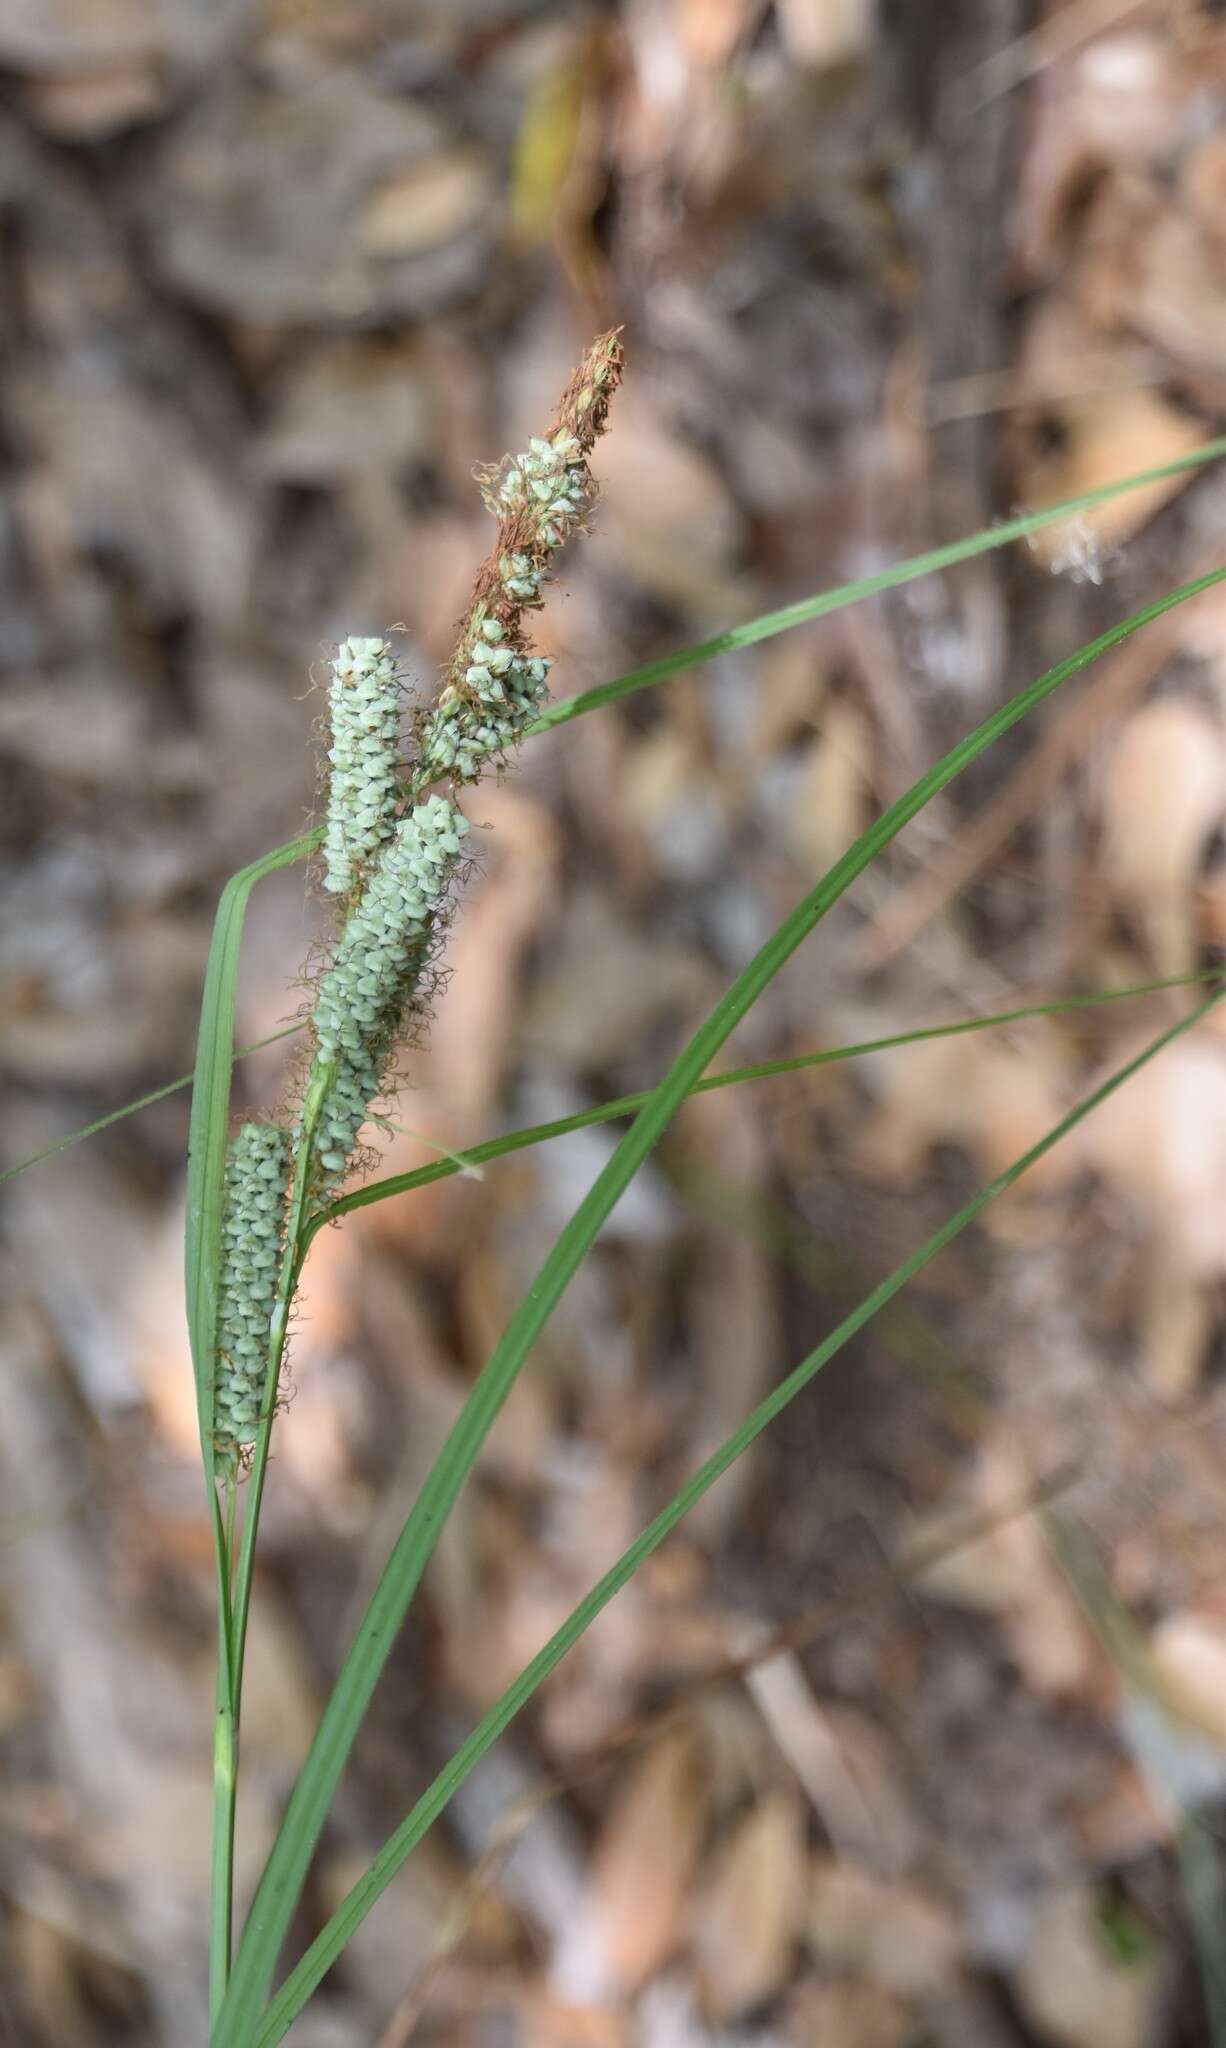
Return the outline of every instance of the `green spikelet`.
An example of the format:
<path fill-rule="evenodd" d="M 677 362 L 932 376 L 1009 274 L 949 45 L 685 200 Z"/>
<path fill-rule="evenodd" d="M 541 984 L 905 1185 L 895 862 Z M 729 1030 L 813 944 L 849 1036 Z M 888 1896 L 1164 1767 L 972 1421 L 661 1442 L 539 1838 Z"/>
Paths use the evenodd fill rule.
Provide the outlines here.
<path fill-rule="evenodd" d="M 468 823 L 453 804 L 435 795 L 398 821 L 345 925 L 334 961 L 319 983 L 313 1022 L 320 1058 L 337 1062 L 335 1078 L 321 1108 L 316 1137 L 316 1154 L 326 1186 L 343 1173 L 407 1011 L 423 966 L 433 926 L 459 858 Z"/>
<path fill-rule="evenodd" d="M 286 1213 L 290 1152 L 289 1133 L 270 1124 L 246 1123 L 231 1141 L 225 1179 L 222 1264 L 218 1330 L 219 1357 L 215 1387 L 214 1431 L 218 1453 L 236 1456 L 257 1437 L 269 1346 L 269 1323 L 277 1286 Z"/>
<path fill-rule="evenodd" d="M 393 654 L 382 638 L 352 638 L 342 642 L 333 661 L 329 697 L 330 738 L 328 803 L 325 836 L 325 887 L 334 894 L 350 895 L 367 864 L 392 835 L 397 795 L 400 711 L 399 687 Z"/>

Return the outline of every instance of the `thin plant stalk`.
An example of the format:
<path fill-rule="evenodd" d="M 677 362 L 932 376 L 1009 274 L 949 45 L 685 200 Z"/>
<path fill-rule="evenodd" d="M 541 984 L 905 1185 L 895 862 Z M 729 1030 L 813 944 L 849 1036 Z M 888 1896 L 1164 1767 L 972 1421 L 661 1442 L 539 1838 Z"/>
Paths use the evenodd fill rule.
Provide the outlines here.
<path fill-rule="evenodd" d="M 215 2022 L 228 1986 L 232 1952 L 234 1831 L 237 1782 L 237 1751 L 232 1646 L 232 1592 L 229 1567 L 233 1552 L 236 1488 L 232 1477 L 228 1483 L 224 1520 L 216 1486 L 210 1488 L 214 1528 L 214 1551 L 217 1581 L 217 1651 L 212 1776 L 212 1838 L 210 1876 L 209 1993 L 211 2020 Z"/>
<path fill-rule="evenodd" d="M 158 1087 L 49 1144 L 20 1162 L 0 1171 L 0 1185 L 83 1141 L 190 1086 L 194 1077 L 188 1073 Z M 304 1022 L 294 1022 L 267 1036 L 235 1050 L 233 1057 L 235 1063 L 283 1039 L 297 1034 L 305 1028 Z"/>
<path fill-rule="evenodd" d="M 223 1189 L 228 1127 L 238 958 L 247 900 L 257 881 L 302 856 L 302 842 L 293 842 L 245 868 L 228 882 L 218 905 L 202 1000 L 189 1134 L 185 1279 L 187 1320 L 195 1374 L 202 1460 L 215 1555 L 218 1603 L 213 1778 L 213 1842 L 210 1873 L 209 1982 L 213 2012 L 220 2012 L 229 1980 L 232 1942 L 233 1822 L 237 1780 L 237 1706 L 231 1578 L 232 1544 L 226 1532 L 233 1515 L 221 1505 L 225 1476 L 217 1461 L 214 1439 L 214 1388 Z"/>

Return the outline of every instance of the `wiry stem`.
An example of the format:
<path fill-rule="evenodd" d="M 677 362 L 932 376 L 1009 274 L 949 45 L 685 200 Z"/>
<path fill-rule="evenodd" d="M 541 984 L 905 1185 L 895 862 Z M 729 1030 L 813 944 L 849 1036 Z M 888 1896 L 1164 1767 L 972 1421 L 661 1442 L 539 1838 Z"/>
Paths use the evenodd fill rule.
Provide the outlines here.
<path fill-rule="evenodd" d="M 210 1886 L 209 1969 L 210 2015 L 215 2020 L 228 1986 L 232 1952 L 233 1872 L 236 1771 L 232 1645 L 232 1590 L 230 1581 L 234 1531 L 235 1475 L 231 1470 L 225 1481 L 226 1503 L 224 1517 L 218 1492 L 211 1488 L 217 1580 L 218 1647 L 214 1733 L 212 1859 Z"/>

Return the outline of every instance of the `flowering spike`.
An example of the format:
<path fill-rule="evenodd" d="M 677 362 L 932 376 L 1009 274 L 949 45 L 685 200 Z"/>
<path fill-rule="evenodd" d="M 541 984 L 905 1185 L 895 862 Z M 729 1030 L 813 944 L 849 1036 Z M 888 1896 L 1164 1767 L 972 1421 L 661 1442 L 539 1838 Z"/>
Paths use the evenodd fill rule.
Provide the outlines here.
<path fill-rule="evenodd" d="M 243 1448 L 254 1442 L 258 1430 L 269 1351 L 270 1319 L 278 1283 L 289 1176 L 289 1134 L 277 1126 L 253 1122 L 244 1124 L 231 1142 L 224 1183 L 223 1250 L 218 1321 L 218 1358 L 214 1394 L 214 1434 L 217 1453 L 237 1462 Z"/>
<path fill-rule="evenodd" d="M 325 887 L 334 894 L 349 895 L 360 879 L 361 871 L 392 834 L 397 796 L 400 712 L 399 689 L 393 654 L 382 638 L 352 638 L 342 642 L 333 661 L 328 701 L 331 737 L 328 806 L 325 833 Z"/>
<path fill-rule="evenodd" d="M 418 719 L 417 739 L 421 776 L 426 783 L 446 777 L 461 783 L 474 780 L 519 741 L 544 697 L 547 665 L 525 647 L 524 614 L 537 607 L 551 557 L 582 521 L 594 501 L 595 485 L 586 460 L 604 425 L 609 401 L 622 375 L 622 351 L 616 333 L 598 339 L 571 380 L 548 437 L 531 437 L 526 449 L 483 477 L 486 504 L 500 525 L 496 549 L 480 574 L 455 657 L 439 698 Z"/>
<path fill-rule="evenodd" d="M 458 863 L 468 822 L 453 804 L 436 794 L 397 823 L 347 921 L 333 963 L 320 980 L 313 1021 L 319 1056 L 336 1064 L 335 1078 L 321 1107 L 315 1139 L 316 1156 L 326 1184 L 344 1172 L 381 1081 L 382 1074 L 422 970 L 432 929 Z"/>

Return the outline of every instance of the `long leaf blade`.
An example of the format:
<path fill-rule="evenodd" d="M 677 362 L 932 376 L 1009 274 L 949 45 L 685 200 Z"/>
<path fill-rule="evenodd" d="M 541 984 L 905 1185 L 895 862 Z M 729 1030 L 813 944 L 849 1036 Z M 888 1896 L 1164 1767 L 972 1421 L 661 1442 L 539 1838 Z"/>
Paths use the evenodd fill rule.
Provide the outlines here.
<path fill-rule="evenodd" d="M 603 685 L 548 705 L 527 731 L 527 736 L 549 730 L 728 653 L 745 647 L 988 552 L 1091 509 L 1124 491 L 1174 477 L 1226 453 L 1226 436 L 1165 464 L 1032 512 L 1023 514 L 853 581 L 797 601 L 715 635 L 705 641 L 657 659 Z"/>
<path fill-rule="evenodd" d="M 216 1338 L 224 1172 L 228 1137 L 236 985 L 245 911 L 252 888 L 262 877 L 303 856 L 302 842 L 294 842 L 242 869 L 225 885 L 216 915 L 202 998 L 191 1106 L 186 1211 L 185 1284 L 187 1318 L 196 1387 L 202 1458 L 214 1544 L 218 1599 L 217 1618 L 218 1649 L 214 1741 L 214 1841 L 211 1871 L 210 1940 L 210 2013 L 221 2010 L 229 1977 L 231 1939 L 233 1828 L 232 1774 L 236 1764 L 235 1743 L 237 1688 L 229 1588 L 229 1548 L 218 1492 L 214 1432 Z"/>
<path fill-rule="evenodd" d="M 1028 1151 L 962 1207 L 849 1314 L 756 1408 L 654 1519 L 492 1707 L 402 1823 L 321 1931 L 271 2002 L 252 2038 L 252 2048 L 274 2048 L 370 1909 L 475 1766 L 608 1603 L 708 1491 L 831 1359 L 994 1199 L 1007 1190 L 1091 1112 L 1223 999 L 1218 990 L 1188 1016 L 1176 1022 L 1084 1099 Z"/>
<path fill-rule="evenodd" d="M 1178 976 L 1032 1004 L 1014 1010 L 920 1028 L 887 1037 L 796 1056 L 792 1062 L 763 1062 L 700 1082 L 694 1093 L 816 1065 L 833 1063 L 934 1038 L 950 1036 L 1184 987 L 1215 978 L 1215 968 L 1197 974 Z M 650 1091 L 645 1090 L 592 1108 L 572 1118 L 560 1119 L 507 1134 L 469 1150 L 443 1167 L 444 1175 L 535 1143 L 630 1113 L 644 1104 Z M 0 1183 L 12 1179 L 109 1127 L 191 1086 L 194 1076 L 189 1072 L 131 1101 L 0 1172 Z M 367 1185 L 331 1205 L 316 1222 L 334 1220 L 351 1209 L 427 1184 L 441 1174 L 429 1168 Z M 235 1063 L 306 1028 L 300 1020 L 234 1051 Z"/>
<path fill-rule="evenodd" d="M 194 1080 L 194 1073 L 188 1073 L 158 1087 L 52 1142 L 24 1160 L 0 1171 L 0 1185 L 137 1113 L 191 1086 Z M 235 1063 L 254 1052 L 301 1031 L 305 1026 L 299 1021 L 234 1051 Z"/>
<path fill-rule="evenodd" d="M 689 1092 L 689 1099 L 756 1080 L 776 1078 L 884 1052 L 1107 1005 L 1129 999 L 1203 984 L 1221 979 L 1221 967 L 1211 967 L 1192 975 L 1172 977 L 1112 990 L 1101 990 L 913 1029 L 876 1038 L 753 1063 L 700 1079 Z M 653 1092 L 648 1088 L 557 1119 L 517 1129 L 400 1174 L 367 1183 L 339 1197 L 310 1221 L 307 1242 L 322 1228 L 352 1212 L 413 1191 L 522 1150 L 633 1114 L 645 1106 Z"/>
<path fill-rule="evenodd" d="M 223 890 L 216 915 L 202 999 L 190 1115 L 186 1207 L 185 1281 L 187 1318 L 195 1375 L 203 1457 L 211 1493 L 215 1470 L 213 1443 L 213 1376 L 217 1314 L 216 1278 L 221 1244 L 221 1210 L 234 1049 L 234 1017 L 239 953 L 247 902 L 254 884 L 279 868 L 306 857 L 312 841 L 300 839 L 275 850 L 235 874 Z"/>
<path fill-rule="evenodd" d="M 239 2048 L 241 2037 L 264 1998 L 335 1789 L 384 1664 L 444 1522 L 521 1367 L 601 1227 L 703 1071 L 770 982 L 833 904 L 931 798 L 1068 679 L 1152 620 L 1226 578 L 1221 567 L 1153 601 L 1055 666 L 984 721 L 883 814 L 784 920 L 699 1028 L 636 1118 L 555 1244 L 483 1370 L 418 1496 L 368 1606 L 333 1688 L 257 1889 L 215 2035 L 215 2048 Z"/>

